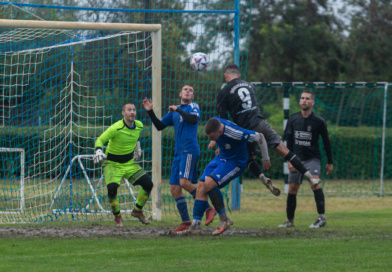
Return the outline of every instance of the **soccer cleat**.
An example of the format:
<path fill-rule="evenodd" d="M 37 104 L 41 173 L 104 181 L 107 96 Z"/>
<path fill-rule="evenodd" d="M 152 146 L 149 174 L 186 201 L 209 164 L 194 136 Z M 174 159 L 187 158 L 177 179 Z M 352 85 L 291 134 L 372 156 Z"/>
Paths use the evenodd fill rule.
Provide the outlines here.
<path fill-rule="evenodd" d="M 189 220 L 188 222 L 183 222 L 176 228 L 170 231 L 173 233 L 184 231 L 188 229 L 191 225 L 192 224 Z"/>
<path fill-rule="evenodd" d="M 138 211 L 135 209 L 133 209 L 131 213 L 132 216 L 138 218 L 141 223 L 144 224 L 150 224 L 150 223 L 146 217 L 144 216 L 143 211 Z"/>
<path fill-rule="evenodd" d="M 278 226 L 280 228 L 285 228 L 294 227 L 294 223 L 292 221 L 289 221 L 285 222 L 285 223 Z"/>
<path fill-rule="evenodd" d="M 312 178 L 308 179 L 309 181 L 312 185 L 316 185 L 321 183 L 321 179 L 315 178 Z"/>
<path fill-rule="evenodd" d="M 213 222 L 214 218 L 217 213 L 214 207 L 210 206 L 205 212 L 206 214 L 206 218 L 205 225 L 207 226 Z"/>
<path fill-rule="evenodd" d="M 309 228 L 320 228 L 325 226 L 326 225 L 326 221 L 324 218 L 324 220 L 320 218 L 318 218 L 314 223 L 309 226 Z"/>
<path fill-rule="evenodd" d="M 279 189 L 273 185 L 271 179 L 265 177 L 262 173 L 259 178 L 264 185 L 270 190 L 273 195 L 278 196 L 279 196 L 281 192 L 280 189 Z"/>
<path fill-rule="evenodd" d="M 220 221 L 218 227 L 212 234 L 214 236 L 220 235 L 224 232 L 232 225 L 233 225 L 233 223 L 228 217 L 226 220 L 222 221 Z"/>
<path fill-rule="evenodd" d="M 192 224 L 185 230 L 177 232 L 178 235 L 182 236 L 195 235 L 199 235 L 201 232 L 200 225 L 198 224 Z"/>
<path fill-rule="evenodd" d="M 117 215 L 119 216 L 115 216 L 114 220 L 116 223 L 116 227 L 123 227 L 123 224 L 121 215 Z"/>

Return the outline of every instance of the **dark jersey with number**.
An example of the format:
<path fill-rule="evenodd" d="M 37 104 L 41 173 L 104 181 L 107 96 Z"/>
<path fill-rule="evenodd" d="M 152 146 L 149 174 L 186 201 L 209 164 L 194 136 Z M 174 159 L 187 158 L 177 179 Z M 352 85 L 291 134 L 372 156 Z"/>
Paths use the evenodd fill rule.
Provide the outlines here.
<path fill-rule="evenodd" d="M 319 148 L 319 136 L 322 136 L 324 147 L 328 160 L 328 164 L 333 164 L 331 146 L 327 129 L 327 125 L 324 119 L 320 116 L 312 112 L 310 116 L 305 119 L 300 112 L 290 115 L 285 130 L 285 134 L 288 149 L 296 154 L 300 159 L 304 161 L 316 158 L 321 159 Z"/>
<path fill-rule="evenodd" d="M 264 119 L 259 109 L 257 101 L 256 96 L 255 90 L 253 85 L 245 81 L 238 79 L 234 79 L 221 89 L 218 95 L 217 100 L 217 115 L 224 119 L 228 119 L 228 111 L 233 121 L 233 122 L 246 129 L 252 130 L 258 125 L 260 121 Z"/>

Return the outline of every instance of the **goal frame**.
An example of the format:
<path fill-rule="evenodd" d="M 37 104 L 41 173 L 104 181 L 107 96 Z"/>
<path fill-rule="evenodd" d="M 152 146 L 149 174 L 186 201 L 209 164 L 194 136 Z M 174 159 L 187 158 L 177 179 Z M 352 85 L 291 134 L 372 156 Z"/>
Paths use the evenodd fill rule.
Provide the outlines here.
<path fill-rule="evenodd" d="M 152 99 L 154 99 L 154 110 L 158 118 L 161 118 L 161 79 L 162 59 L 161 61 L 162 52 L 161 45 L 162 41 L 161 24 L 138 24 L 116 23 L 104 23 L 82 22 L 37 21 L 33 20 L 14 20 L 0 19 L 0 27 L 7 28 L 54 29 L 71 30 L 92 30 L 115 31 L 135 31 L 148 32 L 151 34 L 152 50 Z M 152 201 L 152 218 L 155 220 L 161 220 L 162 216 L 161 207 L 161 182 L 162 178 L 161 171 L 161 161 L 162 149 L 161 141 L 162 137 L 160 132 L 154 128 L 151 129 L 152 139 L 152 177 L 154 185 L 151 193 Z"/>

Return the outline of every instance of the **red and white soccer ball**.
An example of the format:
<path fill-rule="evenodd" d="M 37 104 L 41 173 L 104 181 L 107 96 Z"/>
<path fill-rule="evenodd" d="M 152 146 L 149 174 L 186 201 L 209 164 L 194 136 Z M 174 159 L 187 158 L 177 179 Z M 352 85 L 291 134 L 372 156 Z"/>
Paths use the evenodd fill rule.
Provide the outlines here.
<path fill-rule="evenodd" d="M 191 57 L 190 62 L 190 64 L 193 70 L 200 71 L 202 71 L 206 69 L 209 63 L 208 58 L 208 57 L 205 53 L 199 52 L 198 53 L 194 53 Z"/>

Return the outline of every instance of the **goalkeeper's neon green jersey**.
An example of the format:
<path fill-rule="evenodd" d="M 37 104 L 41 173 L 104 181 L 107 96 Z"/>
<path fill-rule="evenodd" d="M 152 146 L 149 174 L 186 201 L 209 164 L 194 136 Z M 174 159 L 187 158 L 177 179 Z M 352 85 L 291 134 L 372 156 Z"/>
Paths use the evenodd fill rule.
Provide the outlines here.
<path fill-rule="evenodd" d="M 105 153 L 107 154 L 110 153 L 116 155 L 124 155 L 133 152 L 140 135 L 143 129 L 143 124 L 141 121 L 137 120 L 134 121 L 134 127 L 130 128 L 125 124 L 124 120 L 120 120 L 112 125 L 102 134 L 97 139 L 95 143 L 95 148 L 102 148 L 105 143 L 109 140 L 109 143 Z"/>

